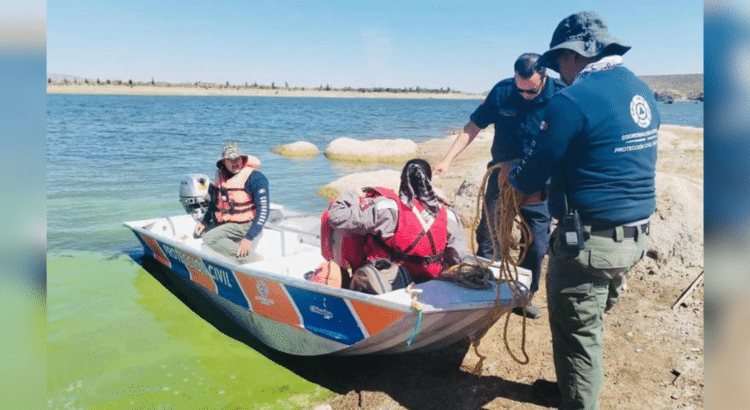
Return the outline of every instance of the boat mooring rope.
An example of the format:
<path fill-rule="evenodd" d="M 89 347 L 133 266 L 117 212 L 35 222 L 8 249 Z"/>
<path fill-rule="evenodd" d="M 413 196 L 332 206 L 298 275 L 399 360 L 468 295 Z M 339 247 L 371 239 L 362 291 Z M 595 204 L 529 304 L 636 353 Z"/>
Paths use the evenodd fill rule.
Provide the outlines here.
<path fill-rule="evenodd" d="M 416 323 L 411 335 L 407 341 L 407 346 L 410 347 L 414 339 L 418 333 L 421 325 L 423 314 L 423 307 L 422 303 L 417 300 L 421 294 L 422 290 L 420 289 L 412 289 L 413 283 L 411 283 L 407 286 L 406 291 L 411 297 L 411 308 L 417 311 L 418 315 Z"/>

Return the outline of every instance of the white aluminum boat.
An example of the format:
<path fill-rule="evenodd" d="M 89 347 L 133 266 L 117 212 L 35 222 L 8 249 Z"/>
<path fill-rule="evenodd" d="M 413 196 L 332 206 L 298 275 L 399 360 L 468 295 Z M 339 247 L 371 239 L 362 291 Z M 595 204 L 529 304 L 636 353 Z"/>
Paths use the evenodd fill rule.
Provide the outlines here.
<path fill-rule="evenodd" d="M 450 281 L 434 280 L 379 295 L 373 295 L 322 285 L 305 279 L 305 274 L 313 270 L 324 261 L 320 248 L 320 217 L 305 215 L 274 205 L 255 251 L 261 260 L 244 264 L 218 254 L 193 237 L 195 219 L 187 214 L 125 223 L 142 243 L 147 257 L 151 257 L 166 267 L 171 279 L 179 281 L 202 293 L 239 325 L 267 346 L 282 352 L 302 356 L 333 355 L 387 354 L 438 349 L 485 330 L 492 324 L 493 309 L 521 306 L 530 282 L 530 271 L 520 268 L 518 281 L 490 281 L 490 289 L 476 290 L 460 286 Z"/>

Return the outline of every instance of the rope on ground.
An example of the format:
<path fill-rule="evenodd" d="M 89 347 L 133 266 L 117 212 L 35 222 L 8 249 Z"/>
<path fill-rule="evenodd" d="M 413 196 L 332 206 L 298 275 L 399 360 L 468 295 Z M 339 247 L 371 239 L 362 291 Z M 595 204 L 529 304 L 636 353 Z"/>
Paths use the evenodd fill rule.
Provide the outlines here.
<path fill-rule="evenodd" d="M 493 248 L 492 261 L 499 260 L 499 278 L 495 279 L 488 267 L 493 263 L 483 264 L 479 263 L 471 268 L 461 264 L 446 270 L 447 276 L 460 278 L 460 283 L 475 281 L 470 274 L 487 278 L 486 273 L 477 273 L 485 271 L 489 272 L 488 285 L 490 280 L 497 280 L 495 305 L 487 316 L 485 324 L 480 331 L 471 337 L 472 347 L 479 360 L 471 373 L 481 375 L 483 363 L 486 357 L 479 353 L 478 347 L 483 337 L 492 325 L 504 315 L 506 315 L 503 336 L 506 349 L 513 359 L 520 364 L 529 364 L 529 357 L 525 350 L 526 336 L 526 316 L 522 315 L 521 359 L 513 352 L 508 342 L 508 328 L 511 310 L 500 305 L 500 283 L 507 283 L 512 293 L 512 301 L 521 300 L 524 310 L 529 301 L 518 280 L 517 265 L 524 260 L 529 246 L 533 239 L 529 226 L 520 214 L 520 199 L 518 193 L 509 184 L 501 168 L 503 164 L 497 164 L 486 171 L 479 189 L 475 217 L 472 223 L 472 232 L 476 231 L 480 218 L 480 210 L 484 214 Z M 485 203 L 484 196 L 488 180 L 493 172 L 499 169 L 497 181 L 500 193 L 494 207 L 494 214 L 490 215 L 489 210 Z M 517 241 L 513 238 L 513 228 L 519 229 L 521 240 Z M 472 249 L 476 258 L 477 245 L 472 234 Z M 512 249 L 519 249 L 515 259 L 511 254 Z"/>

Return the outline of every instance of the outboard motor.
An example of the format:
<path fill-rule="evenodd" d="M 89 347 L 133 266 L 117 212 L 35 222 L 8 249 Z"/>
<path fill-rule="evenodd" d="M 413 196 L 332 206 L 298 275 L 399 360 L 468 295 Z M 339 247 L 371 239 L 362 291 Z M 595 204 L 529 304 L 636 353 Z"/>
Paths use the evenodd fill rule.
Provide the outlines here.
<path fill-rule="evenodd" d="M 181 181 L 180 188 L 180 201 L 187 213 L 191 215 L 196 221 L 202 221 L 208 207 L 210 201 L 209 190 L 210 178 L 206 175 L 201 173 L 187 174 Z"/>

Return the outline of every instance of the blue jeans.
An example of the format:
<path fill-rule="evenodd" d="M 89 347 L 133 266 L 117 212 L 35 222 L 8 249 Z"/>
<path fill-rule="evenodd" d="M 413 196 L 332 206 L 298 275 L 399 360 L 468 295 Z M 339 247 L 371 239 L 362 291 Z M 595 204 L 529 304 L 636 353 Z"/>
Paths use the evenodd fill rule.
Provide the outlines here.
<path fill-rule="evenodd" d="M 522 207 L 520 211 L 521 215 L 529 226 L 533 239 L 525 258 L 519 266 L 528 269 L 532 272 L 532 279 L 530 290 L 533 294 L 538 290 L 543 260 L 548 248 L 550 233 L 550 216 L 547 200 L 539 203 Z M 478 248 L 477 255 L 492 260 L 493 249 L 486 219 L 483 211 L 476 233 Z M 500 194 L 499 188 L 496 182 L 499 170 L 495 170 L 489 177 L 485 195 L 485 202 L 490 215 L 494 215 L 495 203 Z M 494 222 L 490 220 L 491 226 L 494 226 Z M 496 259 L 500 258 L 499 254 Z"/>

